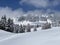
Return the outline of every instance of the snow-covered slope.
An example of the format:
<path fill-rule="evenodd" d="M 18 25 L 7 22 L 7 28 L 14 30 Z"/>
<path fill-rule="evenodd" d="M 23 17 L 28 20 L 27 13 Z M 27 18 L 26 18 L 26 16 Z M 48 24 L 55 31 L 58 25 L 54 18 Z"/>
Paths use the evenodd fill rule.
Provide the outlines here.
<path fill-rule="evenodd" d="M 12 34 L 12 33 L 1 30 L 0 31 L 0 42 L 1 42 L 8 39 L 8 37 L 10 37 L 16 34 Z"/>
<path fill-rule="evenodd" d="M 0 31 L 0 37 L 2 36 L 3 37 L 3 35 L 6 36 L 6 38 L 3 38 L 7 40 L 0 41 L 0 45 L 60 45 L 60 27 L 53 27 L 52 29 L 47 29 L 47 30 L 40 30 L 40 29 L 38 29 L 39 31 L 36 32 L 30 32 L 30 33 L 19 33 L 19 34 L 10 34 L 10 33 L 4 34 L 5 33 Z M 8 37 L 6 35 L 9 35 Z M 6 39 L 7 37 L 8 39 Z M 9 38 L 10 37 L 10 38 Z M 0 40 L 1 40 L 1 39 Z"/>

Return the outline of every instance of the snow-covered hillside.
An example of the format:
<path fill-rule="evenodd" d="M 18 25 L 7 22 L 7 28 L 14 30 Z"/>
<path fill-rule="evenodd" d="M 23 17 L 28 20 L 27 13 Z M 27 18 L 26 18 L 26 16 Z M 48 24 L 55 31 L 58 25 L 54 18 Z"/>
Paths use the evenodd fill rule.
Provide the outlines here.
<path fill-rule="evenodd" d="M 0 45 L 60 45 L 60 27 L 53 27 L 53 28 L 45 30 L 41 30 L 38 28 L 39 31 L 35 32 L 23 33 L 13 34 L 15 33 L 12 34 L 8 32 L 8 33 L 4 31 L 1 31 L 0 29 Z"/>
<path fill-rule="evenodd" d="M 0 42 L 1 42 L 8 39 L 8 37 L 12 37 L 10 36 L 14 35 L 16 34 L 12 34 L 12 33 L 1 30 L 0 31 Z"/>

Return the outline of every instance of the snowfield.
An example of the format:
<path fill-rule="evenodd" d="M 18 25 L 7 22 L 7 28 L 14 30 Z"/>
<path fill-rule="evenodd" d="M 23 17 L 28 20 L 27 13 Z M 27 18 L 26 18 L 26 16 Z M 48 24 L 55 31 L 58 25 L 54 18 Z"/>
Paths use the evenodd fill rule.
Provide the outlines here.
<path fill-rule="evenodd" d="M 6 32 L 2 30 L 0 30 L 0 45 L 60 45 L 60 27 L 53 27 L 53 28 L 45 30 L 41 30 L 39 27 L 37 32 L 36 32 L 22 33 L 15 34 L 13 33 Z"/>

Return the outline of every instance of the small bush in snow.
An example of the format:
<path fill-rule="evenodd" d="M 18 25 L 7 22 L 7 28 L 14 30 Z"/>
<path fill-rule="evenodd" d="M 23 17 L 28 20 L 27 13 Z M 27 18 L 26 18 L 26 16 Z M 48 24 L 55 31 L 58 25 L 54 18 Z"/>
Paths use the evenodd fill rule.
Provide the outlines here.
<path fill-rule="evenodd" d="M 31 32 L 31 27 L 29 23 L 27 26 L 27 32 Z"/>
<path fill-rule="evenodd" d="M 35 25 L 34 30 L 35 31 L 37 31 L 37 27 Z"/>

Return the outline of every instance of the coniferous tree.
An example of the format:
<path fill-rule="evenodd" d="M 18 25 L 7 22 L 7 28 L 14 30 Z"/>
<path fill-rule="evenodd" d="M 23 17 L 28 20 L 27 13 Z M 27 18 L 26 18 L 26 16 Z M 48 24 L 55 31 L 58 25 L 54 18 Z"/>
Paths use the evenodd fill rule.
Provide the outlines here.
<path fill-rule="evenodd" d="M 6 27 L 7 19 L 5 14 L 4 17 L 4 29 Z"/>
<path fill-rule="evenodd" d="M 34 27 L 34 31 L 37 31 L 36 27 Z"/>
<path fill-rule="evenodd" d="M 29 23 L 27 26 L 27 32 L 31 32 L 31 27 Z"/>
<path fill-rule="evenodd" d="M 24 27 L 21 25 L 20 28 L 20 33 L 24 33 L 25 31 Z"/>
<path fill-rule="evenodd" d="M 5 14 L 4 17 L 5 23 L 7 19 Z"/>
<path fill-rule="evenodd" d="M 6 22 L 6 16 L 2 16 L 1 18 L 1 22 L 0 27 L 1 29 L 5 30 Z"/>
<path fill-rule="evenodd" d="M 8 21 L 8 31 L 13 32 L 13 20 L 9 18 Z"/>

